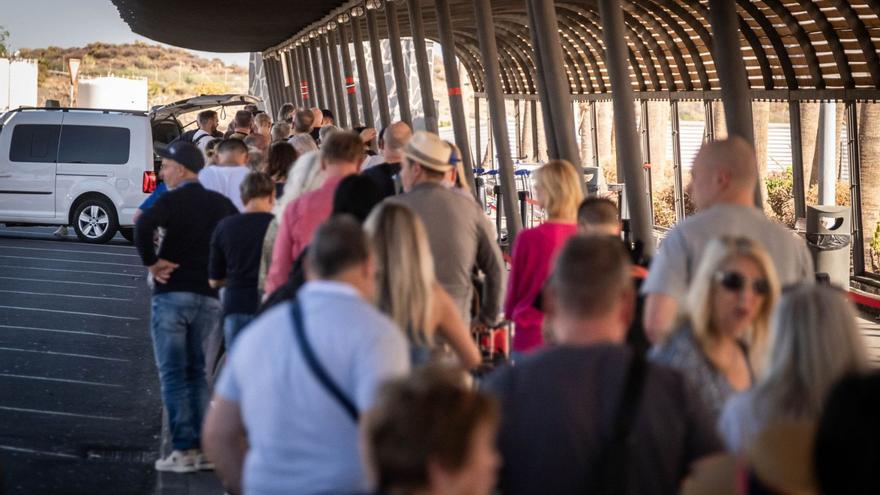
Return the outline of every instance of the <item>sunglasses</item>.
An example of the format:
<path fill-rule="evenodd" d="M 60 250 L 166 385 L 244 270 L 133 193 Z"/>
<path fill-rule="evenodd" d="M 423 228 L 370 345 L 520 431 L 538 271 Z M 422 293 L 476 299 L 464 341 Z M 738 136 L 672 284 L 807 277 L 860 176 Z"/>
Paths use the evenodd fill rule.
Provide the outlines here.
<path fill-rule="evenodd" d="M 717 271 L 714 276 L 715 281 L 725 289 L 732 292 L 740 292 L 745 288 L 749 279 L 739 272 L 733 271 Z M 768 282 L 765 278 L 751 279 L 751 287 L 754 293 L 763 296 L 769 295 L 770 287 Z"/>

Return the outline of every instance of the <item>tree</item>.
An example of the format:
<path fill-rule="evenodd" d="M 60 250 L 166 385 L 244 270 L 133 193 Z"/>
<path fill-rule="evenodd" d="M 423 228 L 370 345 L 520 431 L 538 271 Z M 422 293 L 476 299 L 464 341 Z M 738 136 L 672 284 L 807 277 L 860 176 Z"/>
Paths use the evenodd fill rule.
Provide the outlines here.
<path fill-rule="evenodd" d="M 7 42 L 9 37 L 10 32 L 0 25 L 0 57 L 6 57 L 10 54 L 7 46 Z"/>
<path fill-rule="evenodd" d="M 860 115 L 858 129 L 859 148 L 861 167 L 861 205 L 866 259 L 866 269 L 876 272 L 880 271 L 880 252 L 875 251 L 880 247 L 880 239 L 876 236 L 880 235 L 880 189 L 880 104 L 866 102 L 859 105 Z"/>

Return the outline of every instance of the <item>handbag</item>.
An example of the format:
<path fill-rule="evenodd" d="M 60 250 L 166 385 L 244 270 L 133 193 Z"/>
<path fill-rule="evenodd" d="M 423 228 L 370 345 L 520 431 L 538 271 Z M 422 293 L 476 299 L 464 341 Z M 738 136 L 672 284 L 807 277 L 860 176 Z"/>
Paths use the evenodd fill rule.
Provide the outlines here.
<path fill-rule="evenodd" d="M 305 332 L 305 327 L 300 303 L 296 296 L 291 303 L 291 310 L 293 322 L 293 330 L 300 350 L 307 365 L 314 376 L 323 387 L 337 402 L 342 407 L 356 424 L 359 420 L 359 412 L 353 401 L 349 399 L 338 385 L 333 380 L 317 357 Z"/>
<path fill-rule="evenodd" d="M 631 352 L 632 357 L 628 369 L 625 383 L 612 425 L 612 435 L 606 444 L 603 454 L 598 463 L 598 481 L 596 490 L 590 492 L 602 495 L 626 495 L 628 478 L 627 473 L 629 452 L 633 444 L 633 426 L 640 406 L 647 368 L 647 363 L 644 357 L 639 353 Z"/>

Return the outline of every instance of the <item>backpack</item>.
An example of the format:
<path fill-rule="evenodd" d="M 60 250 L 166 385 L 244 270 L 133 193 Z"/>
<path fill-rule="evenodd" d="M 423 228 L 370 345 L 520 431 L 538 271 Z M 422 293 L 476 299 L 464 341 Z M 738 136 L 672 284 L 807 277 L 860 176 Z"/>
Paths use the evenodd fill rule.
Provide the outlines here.
<path fill-rule="evenodd" d="M 194 139 L 195 134 L 200 130 L 197 128 L 185 132 L 171 142 L 182 141 L 189 142 L 197 145 L 206 138 L 211 139 L 217 138 L 209 134 L 204 134 L 197 139 Z"/>
<path fill-rule="evenodd" d="M 172 142 L 183 141 L 192 143 L 193 142 L 193 138 L 198 129 L 193 129 L 195 130 L 190 130 L 185 132 L 173 140 Z"/>

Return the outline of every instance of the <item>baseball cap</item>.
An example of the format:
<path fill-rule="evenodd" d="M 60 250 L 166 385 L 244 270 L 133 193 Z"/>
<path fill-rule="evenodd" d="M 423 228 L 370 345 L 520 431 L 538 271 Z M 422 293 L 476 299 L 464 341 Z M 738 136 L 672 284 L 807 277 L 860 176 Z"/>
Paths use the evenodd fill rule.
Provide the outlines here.
<path fill-rule="evenodd" d="M 153 148 L 158 156 L 172 160 L 179 163 L 190 171 L 197 173 L 203 168 L 205 164 L 203 155 L 199 148 L 193 144 L 185 141 L 175 141 L 166 146 L 162 145 L 157 145 Z"/>
<path fill-rule="evenodd" d="M 452 147 L 445 141 L 435 134 L 424 131 L 418 131 L 412 137 L 408 143 L 401 151 L 402 154 L 411 160 L 425 167 L 438 172 L 446 172 L 455 168 L 455 163 L 458 159 Z"/>

